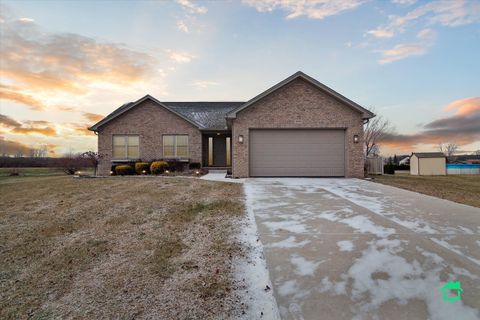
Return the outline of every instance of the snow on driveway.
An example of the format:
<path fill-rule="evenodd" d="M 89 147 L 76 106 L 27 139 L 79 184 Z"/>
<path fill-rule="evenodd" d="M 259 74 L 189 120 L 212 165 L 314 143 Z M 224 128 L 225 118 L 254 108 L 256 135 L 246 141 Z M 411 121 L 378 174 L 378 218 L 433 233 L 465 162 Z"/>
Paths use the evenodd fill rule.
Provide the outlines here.
<path fill-rule="evenodd" d="M 325 319 L 480 319 L 480 247 L 478 243 L 480 235 L 480 209 L 358 179 L 304 179 L 296 178 L 266 179 L 248 179 L 244 185 L 249 209 L 255 214 L 280 315 L 285 319 L 318 319 L 320 314 Z M 447 281 L 460 281 L 464 290 L 461 301 L 444 301 L 440 289 Z"/>

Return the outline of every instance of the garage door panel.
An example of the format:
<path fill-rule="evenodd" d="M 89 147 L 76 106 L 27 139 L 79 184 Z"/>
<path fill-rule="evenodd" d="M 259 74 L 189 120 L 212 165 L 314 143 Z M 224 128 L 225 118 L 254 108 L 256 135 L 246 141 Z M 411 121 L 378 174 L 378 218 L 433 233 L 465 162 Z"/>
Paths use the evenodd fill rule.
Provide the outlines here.
<path fill-rule="evenodd" d="M 250 147 L 250 176 L 344 176 L 344 156 L 345 148 L 344 143 L 345 135 L 344 130 L 323 130 L 319 129 L 311 130 L 270 129 L 268 130 L 251 130 L 249 135 Z"/>

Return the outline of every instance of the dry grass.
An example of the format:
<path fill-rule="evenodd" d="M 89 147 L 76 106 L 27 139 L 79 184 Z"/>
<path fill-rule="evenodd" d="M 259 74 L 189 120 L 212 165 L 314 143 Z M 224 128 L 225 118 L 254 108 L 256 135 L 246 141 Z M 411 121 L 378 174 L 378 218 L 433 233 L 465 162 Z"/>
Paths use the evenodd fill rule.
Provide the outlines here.
<path fill-rule="evenodd" d="M 397 174 L 393 175 L 373 176 L 373 181 L 425 194 L 480 208 L 480 177 L 473 175 L 424 176 L 412 176 L 408 174 Z"/>
<path fill-rule="evenodd" d="M 13 177 L 0 179 L 0 319 L 99 318 L 131 319 L 137 318 L 178 319 L 201 318 L 227 318 L 241 314 L 241 302 L 235 291 L 236 284 L 232 276 L 232 259 L 243 254 L 242 248 L 231 235 L 235 233 L 235 226 L 244 213 L 241 188 L 238 184 L 222 184 L 188 178 L 133 178 L 76 179 L 55 177 Z"/>

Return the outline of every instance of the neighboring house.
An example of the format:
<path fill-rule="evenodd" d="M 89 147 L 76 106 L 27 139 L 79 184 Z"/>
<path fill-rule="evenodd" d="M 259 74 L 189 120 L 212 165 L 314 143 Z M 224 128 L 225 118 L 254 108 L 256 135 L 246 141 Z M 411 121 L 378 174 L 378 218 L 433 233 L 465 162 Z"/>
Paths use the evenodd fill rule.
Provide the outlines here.
<path fill-rule="evenodd" d="M 399 161 L 399 165 L 409 165 L 410 161 L 410 156 L 406 156 L 400 160 Z"/>
<path fill-rule="evenodd" d="M 112 164 L 131 162 L 137 160 L 150 161 L 158 159 L 174 159 L 187 162 L 198 162 L 205 167 L 231 167 L 233 177 L 266 176 L 316 176 L 363 177 L 364 164 L 363 153 L 363 126 L 374 114 L 302 72 L 298 72 L 246 102 L 162 102 L 148 95 L 135 102 L 126 103 L 89 129 L 98 134 L 98 151 L 102 158 L 99 164 L 99 174 L 108 175 Z"/>
<path fill-rule="evenodd" d="M 444 154 L 440 152 L 427 152 L 425 153 L 412 153 L 410 160 L 410 175 L 446 175 L 446 158 Z"/>

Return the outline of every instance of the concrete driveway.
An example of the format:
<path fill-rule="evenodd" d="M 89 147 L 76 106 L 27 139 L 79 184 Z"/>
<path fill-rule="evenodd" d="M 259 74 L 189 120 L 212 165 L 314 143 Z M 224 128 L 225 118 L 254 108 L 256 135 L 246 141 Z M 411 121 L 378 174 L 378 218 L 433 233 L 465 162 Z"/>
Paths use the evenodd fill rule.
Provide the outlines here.
<path fill-rule="evenodd" d="M 248 179 L 245 184 L 248 208 L 254 212 L 265 254 L 275 296 L 282 319 L 480 319 L 480 209 L 451 202 L 392 187 L 356 179 L 266 179 Z M 460 281 L 463 291 L 460 301 L 445 301 L 440 288 L 448 281 Z"/>

